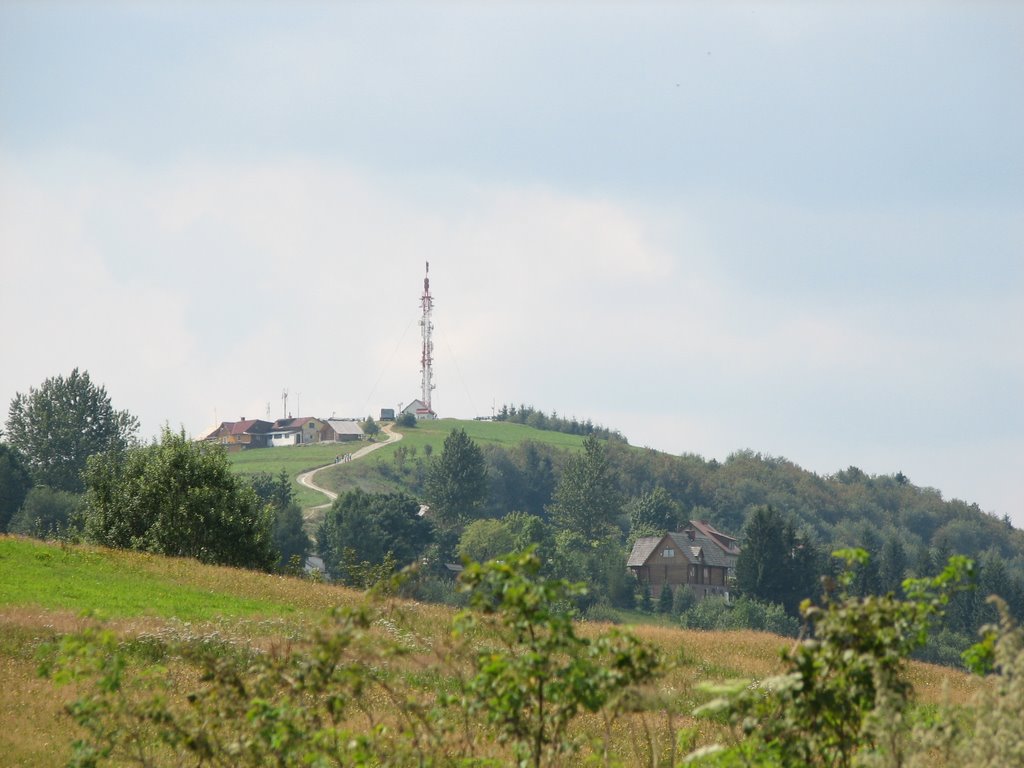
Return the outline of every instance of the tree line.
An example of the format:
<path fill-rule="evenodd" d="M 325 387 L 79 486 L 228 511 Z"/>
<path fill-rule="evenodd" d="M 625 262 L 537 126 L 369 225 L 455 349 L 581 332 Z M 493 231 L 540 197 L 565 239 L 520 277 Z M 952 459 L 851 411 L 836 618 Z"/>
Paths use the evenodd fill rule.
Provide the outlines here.
<path fill-rule="evenodd" d="M 567 419 L 553 412 L 549 415 L 531 405 L 520 404 L 517 408 L 514 404 L 503 404 L 493 417 L 495 421 L 523 424 L 541 430 L 553 431 L 580 436 L 588 436 L 593 435 L 601 439 L 628 442 L 621 432 L 595 424 L 589 419 L 581 421 L 574 417 Z"/>

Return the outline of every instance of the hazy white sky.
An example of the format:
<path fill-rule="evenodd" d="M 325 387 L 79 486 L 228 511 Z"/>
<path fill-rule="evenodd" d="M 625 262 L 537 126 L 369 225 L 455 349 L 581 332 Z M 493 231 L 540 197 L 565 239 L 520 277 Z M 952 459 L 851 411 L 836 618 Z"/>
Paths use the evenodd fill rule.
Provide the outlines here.
<path fill-rule="evenodd" d="M 284 388 L 294 415 L 366 415 L 419 396 L 418 298 L 427 259 L 436 301 L 436 408 L 442 416 L 472 417 L 510 400 L 619 428 L 634 444 L 722 459 L 741 447 L 783 456 L 825 475 L 853 464 L 872 474 L 896 472 L 1024 524 L 1024 3 L 241 3 L 5 2 L 0 3 L 0 417 L 14 394 L 79 365 L 106 386 L 116 406 L 139 414 L 147 437 L 166 423 L 197 434 L 219 420 L 280 415 Z"/>

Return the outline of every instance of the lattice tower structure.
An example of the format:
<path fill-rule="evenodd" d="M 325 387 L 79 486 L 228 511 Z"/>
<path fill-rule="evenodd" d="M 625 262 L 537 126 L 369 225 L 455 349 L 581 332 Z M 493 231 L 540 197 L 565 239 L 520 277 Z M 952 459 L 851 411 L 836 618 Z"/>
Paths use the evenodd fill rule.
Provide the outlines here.
<path fill-rule="evenodd" d="M 426 262 L 426 270 L 421 304 L 422 314 L 420 322 L 422 341 L 421 364 L 421 384 L 422 390 L 421 399 L 428 414 L 433 412 L 431 394 L 434 388 L 433 379 L 433 346 L 432 337 L 433 325 L 432 321 L 433 299 L 430 292 L 429 277 L 429 262 Z"/>

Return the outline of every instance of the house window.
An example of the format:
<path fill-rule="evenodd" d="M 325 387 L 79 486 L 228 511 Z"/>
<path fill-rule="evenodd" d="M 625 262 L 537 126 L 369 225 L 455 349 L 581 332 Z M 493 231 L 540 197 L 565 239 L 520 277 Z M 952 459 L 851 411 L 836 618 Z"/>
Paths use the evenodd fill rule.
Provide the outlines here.
<path fill-rule="evenodd" d="M 667 558 L 671 558 L 674 557 L 674 550 L 672 549 L 665 549 L 662 553 L 663 557 Z"/>

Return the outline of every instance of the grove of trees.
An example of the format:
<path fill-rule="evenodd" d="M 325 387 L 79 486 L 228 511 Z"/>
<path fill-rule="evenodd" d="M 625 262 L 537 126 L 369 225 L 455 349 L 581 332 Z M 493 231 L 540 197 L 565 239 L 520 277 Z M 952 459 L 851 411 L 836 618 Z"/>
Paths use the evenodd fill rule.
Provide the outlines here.
<path fill-rule="evenodd" d="M 331 578 L 349 586 L 365 587 L 375 574 L 386 575 L 396 567 L 408 565 L 432 543 L 433 527 L 431 523 L 419 515 L 420 505 L 414 498 L 403 494 L 370 494 L 360 490 L 353 490 L 339 496 L 331 506 L 317 533 L 319 553 Z"/>

